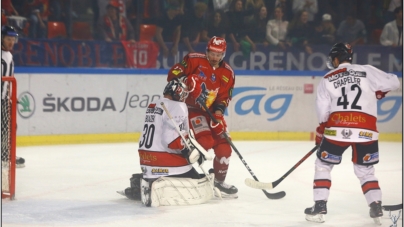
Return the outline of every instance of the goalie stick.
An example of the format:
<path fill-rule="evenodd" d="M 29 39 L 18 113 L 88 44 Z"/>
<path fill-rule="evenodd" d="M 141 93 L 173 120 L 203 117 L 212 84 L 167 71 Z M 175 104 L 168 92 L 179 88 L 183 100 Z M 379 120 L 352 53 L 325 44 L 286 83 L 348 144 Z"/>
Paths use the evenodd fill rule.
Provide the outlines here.
<path fill-rule="evenodd" d="M 403 209 L 403 204 L 400 204 L 396 205 L 386 205 L 382 206 L 382 209 L 386 211 L 394 211 Z"/>
<path fill-rule="evenodd" d="M 160 103 L 167 115 L 171 121 L 177 132 L 178 132 L 187 148 L 191 151 L 191 149 L 188 144 L 187 141 L 183 135 L 180 131 L 179 127 L 175 122 L 172 117 L 170 113 L 163 102 Z M 220 198 L 221 200 L 221 194 L 218 188 L 214 186 L 213 181 L 215 179 L 211 179 L 203 167 L 203 163 L 202 162 L 199 166 L 208 180 L 214 193 L 218 195 Z M 202 149 L 198 149 L 198 153 L 199 152 L 203 153 L 200 155 L 204 155 L 206 159 L 210 160 L 212 159 L 208 153 Z"/>
<path fill-rule="evenodd" d="M 245 184 L 250 187 L 257 189 L 272 189 L 274 188 L 280 183 L 292 172 L 315 151 L 317 150 L 318 146 L 317 144 L 311 151 L 310 151 L 300 160 L 286 173 L 280 178 L 277 180 L 273 182 L 269 183 L 260 182 L 256 179 L 254 180 L 249 178 L 245 179 Z"/>
<path fill-rule="evenodd" d="M 230 139 L 226 133 L 225 131 L 223 134 L 226 140 L 231 146 L 238 156 L 239 158 L 252 176 L 255 180 L 257 182 L 259 181 L 242 156 Z M 268 199 L 280 199 L 282 198 L 287 194 L 283 191 L 282 191 L 275 193 L 268 193 L 267 191 L 263 190 L 262 190 Z M 215 123 L 219 123 L 218 122 L 217 120 L 209 110 L 204 102 L 202 102 L 199 100 L 196 101 L 203 107 L 210 117 Z"/>

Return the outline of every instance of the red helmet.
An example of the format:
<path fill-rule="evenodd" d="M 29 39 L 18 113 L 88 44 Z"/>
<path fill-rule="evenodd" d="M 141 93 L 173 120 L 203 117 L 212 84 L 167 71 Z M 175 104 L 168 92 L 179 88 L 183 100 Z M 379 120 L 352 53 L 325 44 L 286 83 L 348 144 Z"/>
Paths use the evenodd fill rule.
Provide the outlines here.
<path fill-rule="evenodd" d="M 224 54 L 223 55 L 222 59 L 224 58 L 226 51 L 227 46 L 226 41 L 224 38 L 213 36 L 210 40 L 207 45 L 206 51 L 220 52 Z"/>
<path fill-rule="evenodd" d="M 108 4 L 108 5 L 112 5 L 111 6 L 119 9 L 120 5 L 119 1 L 117 0 L 110 0 Z"/>

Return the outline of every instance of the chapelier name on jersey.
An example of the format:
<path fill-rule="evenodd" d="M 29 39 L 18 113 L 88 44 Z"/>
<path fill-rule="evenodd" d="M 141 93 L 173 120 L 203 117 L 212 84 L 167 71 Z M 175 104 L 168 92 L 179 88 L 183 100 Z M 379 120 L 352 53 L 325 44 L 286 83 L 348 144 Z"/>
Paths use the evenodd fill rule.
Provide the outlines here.
<path fill-rule="evenodd" d="M 351 70 L 351 68 L 348 72 L 346 67 L 341 69 L 337 70 L 325 76 L 325 78 L 327 78 L 329 82 L 334 82 L 334 88 L 338 88 L 338 87 L 346 85 L 348 83 L 354 83 L 360 85 L 360 78 L 356 78 L 359 77 L 366 77 L 366 72 L 362 72 Z"/>

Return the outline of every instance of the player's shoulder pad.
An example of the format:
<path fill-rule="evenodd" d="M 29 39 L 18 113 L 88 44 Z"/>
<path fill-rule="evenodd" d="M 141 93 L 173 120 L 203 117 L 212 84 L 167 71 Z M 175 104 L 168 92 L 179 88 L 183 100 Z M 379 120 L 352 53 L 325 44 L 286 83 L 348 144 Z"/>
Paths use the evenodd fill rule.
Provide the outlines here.
<path fill-rule="evenodd" d="M 323 78 L 325 78 L 325 79 L 333 76 L 347 71 L 347 68 L 345 67 L 343 68 L 335 69 L 325 75 Z"/>
<path fill-rule="evenodd" d="M 227 63 L 223 61 L 222 63 L 222 67 L 230 71 L 230 73 L 233 78 L 234 81 L 235 77 L 235 74 L 231 66 Z"/>

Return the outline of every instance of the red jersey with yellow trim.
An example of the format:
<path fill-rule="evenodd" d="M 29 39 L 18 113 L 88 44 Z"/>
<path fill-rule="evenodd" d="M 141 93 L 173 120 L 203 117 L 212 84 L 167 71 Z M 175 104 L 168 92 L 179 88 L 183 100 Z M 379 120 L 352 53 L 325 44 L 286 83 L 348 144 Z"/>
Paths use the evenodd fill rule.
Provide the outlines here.
<path fill-rule="evenodd" d="M 194 74 L 198 75 L 198 76 L 201 81 L 202 92 L 206 95 L 206 106 L 209 107 L 220 104 L 226 106 L 227 108 L 232 97 L 232 93 L 235 82 L 235 77 L 234 72 L 230 65 L 223 61 L 220 64 L 218 68 L 213 68 L 210 64 L 205 54 L 199 53 L 190 53 L 184 57 L 183 61 L 174 65 L 169 71 L 167 81 L 169 81 L 176 77 L 187 76 Z M 195 99 L 188 95 L 186 102 L 187 106 L 192 106 L 200 108 L 200 105 L 196 103 Z"/>
<path fill-rule="evenodd" d="M 370 65 L 362 65 L 346 63 L 341 63 L 339 67 L 331 71 L 324 76 L 317 87 L 317 97 L 316 99 L 317 113 L 319 123 L 326 122 L 326 127 L 324 132 L 324 136 L 329 139 L 337 141 L 350 142 L 365 142 L 378 140 L 378 133 L 376 124 L 377 120 L 377 99 L 375 93 L 377 91 L 387 92 L 399 88 L 400 83 L 396 75 L 392 74 L 386 73 Z"/>
<path fill-rule="evenodd" d="M 170 113 L 175 123 L 179 128 L 181 133 L 187 138 L 189 130 L 188 113 L 187 107 L 185 103 L 162 98 L 149 104 L 146 110 L 145 122 L 142 130 L 142 134 L 139 141 L 139 155 L 140 163 L 144 178 L 157 178 L 162 176 L 175 175 L 185 173 L 191 170 L 192 166 L 181 153 L 181 150 L 184 149 L 185 145 L 172 122 L 162 107 L 160 102 L 164 102 L 164 104 Z"/>

